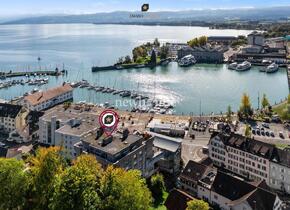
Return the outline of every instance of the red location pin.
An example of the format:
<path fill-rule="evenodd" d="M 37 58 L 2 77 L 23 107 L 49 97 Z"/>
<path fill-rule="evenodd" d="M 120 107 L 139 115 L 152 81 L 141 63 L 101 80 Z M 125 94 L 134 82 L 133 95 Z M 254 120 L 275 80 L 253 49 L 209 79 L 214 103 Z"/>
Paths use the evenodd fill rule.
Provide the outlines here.
<path fill-rule="evenodd" d="M 119 120 L 119 116 L 118 115 L 115 111 L 111 110 L 105 110 L 100 114 L 99 119 L 100 126 L 101 126 L 105 134 L 108 136 L 112 135 L 112 134 L 116 129 L 118 125 Z"/>

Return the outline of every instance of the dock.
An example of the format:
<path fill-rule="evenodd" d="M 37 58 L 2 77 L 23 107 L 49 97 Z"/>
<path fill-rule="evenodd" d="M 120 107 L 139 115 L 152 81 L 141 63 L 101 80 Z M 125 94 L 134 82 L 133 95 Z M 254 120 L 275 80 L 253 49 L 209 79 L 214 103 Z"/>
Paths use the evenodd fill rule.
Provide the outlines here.
<path fill-rule="evenodd" d="M 14 72 L 0 72 L 0 77 L 3 78 L 19 77 L 24 76 L 28 76 L 41 75 L 54 76 L 58 76 L 62 74 L 65 70 L 61 71 L 30 71 Z"/>

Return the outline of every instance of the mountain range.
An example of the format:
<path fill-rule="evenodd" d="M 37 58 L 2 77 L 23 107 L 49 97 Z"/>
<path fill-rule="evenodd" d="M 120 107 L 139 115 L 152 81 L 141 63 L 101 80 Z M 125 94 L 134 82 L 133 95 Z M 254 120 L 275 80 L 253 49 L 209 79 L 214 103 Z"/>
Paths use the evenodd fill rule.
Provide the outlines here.
<path fill-rule="evenodd" d="M 120 11 L 105 13 L 74 15 L 49 15 L 34 17 L 28 17 L 4 22 L 1 24 L 50 24 L 73 23 L 89 23 L 104 24 L 108 23 L 115 24 L 127 24 L 134 23 L 138 24 L 154 23 L 158 24 L 175 23 L 190 21 L 218 22 L 233 21 L 269 21 L 290 20 L 290 6 L 285 7 L 254 8 L 221 9 L 188 10 L 184 11 L 171 11 L 149 12 L 138 12 Z"/>

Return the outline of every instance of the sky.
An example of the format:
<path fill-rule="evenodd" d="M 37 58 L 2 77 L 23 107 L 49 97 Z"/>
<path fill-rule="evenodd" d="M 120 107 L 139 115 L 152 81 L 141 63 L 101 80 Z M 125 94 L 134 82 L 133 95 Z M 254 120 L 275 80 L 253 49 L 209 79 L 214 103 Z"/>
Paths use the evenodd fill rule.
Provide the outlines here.
<path fill-rule="evenodd" d="M 222 9 L 237 8 L 260 7 L 282 6 L 289 5 L 290 7 L 290 0 L 0 0 L 0 16 L 11 16 L 28 15 L 51 14 L 83 14 L 100 12 L 123 11 L 135 11 L 140 10 L 141 5 L 144 3 L 150 3 L 150 11 L 169 11 L 199 9 Z"/>

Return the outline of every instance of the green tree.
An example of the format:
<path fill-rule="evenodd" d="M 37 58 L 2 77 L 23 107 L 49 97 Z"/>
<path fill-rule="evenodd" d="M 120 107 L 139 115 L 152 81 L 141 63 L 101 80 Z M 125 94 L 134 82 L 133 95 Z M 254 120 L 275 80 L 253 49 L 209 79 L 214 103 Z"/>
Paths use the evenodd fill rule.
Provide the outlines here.
<path fill-rule="evenodd" d="M 190 201 L 187 204 L 187 209 L 185 210 L 209 210 L 210 208 L 209 209 L 209 204 L 202 200 L 195 199 Z"/>
<path fill-rule="evenodd" d="M 129 55 L 127 55 L 124 60 L 125 65 L 126 64 L 130 64 L 132 61 Z"/>
<path fill-rule="evenodd" d="M 227 108 L 227 117 L 228 121 L 232 121 L 232 110 L 230 104 Z"/>
<path fill-rule="evenodd" d="M 62 173 L 65 166 L 65 162 L 60 154 L 61 150 L 57 147 L 52 147 L 48 148 L 41 148 L 36 151 L 36 155 L 29 159 L 30 170 L 29 171 L 31 176 L 32 184 L 31 195 L 30 193 L 31 198 L 30 209 L 40 209 L 44 210 L 48 208 L 51 198 L 53 197 L 55 185 L 59 177 Z"/>
<path fill-rule="evenodd" d="M 270 104 L 266 96 L 266 94 L 263 94 L 262 100 L 261 104 L 262 102 L 262 105 L 263 109 L 267 108 Z"/>
<path fill-rule="evenodd" d="M 243 117 L 247 119 L 251 116 L 253 115 L 253 108 L 252 110 L 250 99 L 248 95 L 244 93 L 241 100 L 241 104 L 239 112 L 240 116 Z"/>
<path fill-rule="evenodd" d="M 163 45 L 160 49 L 160 58 L 162 59 L 166 59 L 168 57 L 169 53 L 169 48 L 167 46 Z"/>
<path fill-rule="evenodd" d="M 132 210 L 148 210 L 150 206 L 152 200 L 150 191 L 147 187 L 145 180 L 141 178 L 140 172 L 136 170 L 125 171 L 124 169 L 118 168 L 114 168 L 111 166 L 109 166 L 104 173 L 101 180 L 101 189 L 102 195 L 101 200 L 103 201 L 102 210 L 117 210 L 121 209 Z"/>
<path fill-rule="evenodd" d="M 157 59 L 155 50 L 152 50 L 152 51 L 150 59 L 150 64 L 153 66 L 155 66 L 157 62 Z"/>
<path fill-rule="evenodd" d="M 160 42 L 159 42 L 158 38 L 155 38 L 155 39 L 153 43 L 154 46 L 159 47 L 160 46 Z"/>
<path fill-rule="evenodd" d="M 132 52 L 133 56 L 133 59 L 136 63 L 137 58 L 140 57 L 146 57 L 147 55 L 147 50 L 145 46 L 144 45 L 140 45 L 142 46 L 135 47 Z"/>
<path fill-rule="evenodd" d="M 251 130 L 249 125 L 246 125 L 245 130 L 245 136 L 247 137 L 251 137 Z"/>
<path fill-rule="evenodd" d="M 152 195 L 155 200 L 159 200 L 162 199 L 164 190 L 165 190 L 165 185 L 163 176 L 160 174 L 155 174 L 157 175 L 153 175 L 150 180 L 150 189 L 152 193 Z"/>
<path fill-rule="evenodd" d="M 18 209 L 23 207 L 25 202 L 25 198 L 28 188 L 28 177 L 26 173 L 25 172 L 25 166 L 23 161 L 19 161 L 15 159 L 7 159 L 1 158 L 0 161 L 0 186 L 1 184 L 0 191 L 0 209 Z"/>
<path fill-rule="evenodd" d="M 89 155 L 83 155 L 78 157 L 71 167 L 68 167 L 60 177 L 56 186 L 55 192 L 52 200 L 50 204 L 50 208 L 54 210 L 62 209 L 63 210 L 69 210 L 73 209 L 78 210 L 93 210 L 102 208 L 101 201 L 98 193 L 98 189 L 100 189 L 100 180 L 103 172 L 100 165 L 93 156 Z"/>

